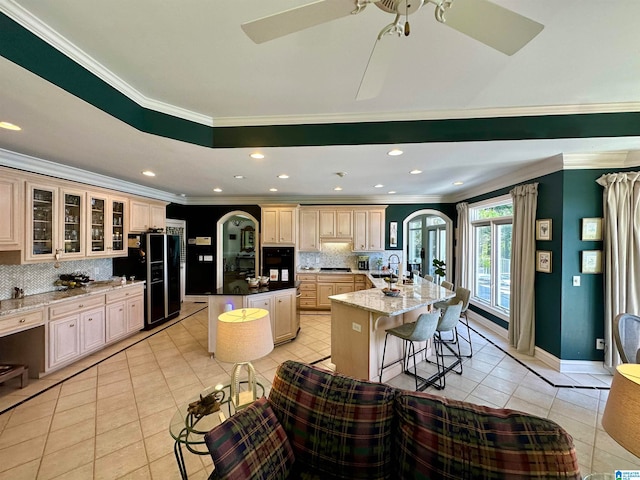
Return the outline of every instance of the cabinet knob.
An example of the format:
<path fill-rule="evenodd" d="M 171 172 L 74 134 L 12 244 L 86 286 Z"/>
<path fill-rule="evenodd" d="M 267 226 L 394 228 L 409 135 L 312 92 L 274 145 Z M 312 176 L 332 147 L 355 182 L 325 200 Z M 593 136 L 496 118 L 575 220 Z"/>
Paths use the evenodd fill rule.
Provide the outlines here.
<path fill-rule="evenodd" d="M 75 324 L 70 324 L 69 327 L 72 328 L 70 327 L 75 327 Z"/>
<path fill-rule="evenodd" d="M 19 323 L 25 323 L 26 319 L 24 318 L 23 318 L 19 320 Z"/>
<path fill-rule="evenodd" d="M 84 304 L 79 304 L 79 308 L 83 308 L 84 306 Z"/>
<path fill-rule="evenodd" d="M 120 308 L 119 311 L 122 312 L 123 310 L 123 308 Z"/>
<path fill-rule="evenodd" d="M 89 318 L 88 320 L 90 323 L 93 319 L 94 318 Z"/>

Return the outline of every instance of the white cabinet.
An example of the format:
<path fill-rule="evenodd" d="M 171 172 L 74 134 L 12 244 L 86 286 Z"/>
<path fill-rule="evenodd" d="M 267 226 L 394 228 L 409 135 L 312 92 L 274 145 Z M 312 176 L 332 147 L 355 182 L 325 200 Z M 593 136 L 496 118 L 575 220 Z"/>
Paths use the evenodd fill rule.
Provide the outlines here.
<path fill-rule="evenodd" d="M 350 240 L 352 236 L 352 224 L 353 210 L 349 209 L 339 209 L 335 210 L 319 209 L 320 236 L 322 238 L 342 238 Z"/>
<path fill-rule="evenodd" d="M 116 290 L 107 294 L 106 299 L 106 342 L 109 343 L 140 330 L 144 327 L 144 310 L 143 287 L 139 285 Z"/>
<path fill-rule="evenodd" d="M 23 182 L 16 176 L 12 175 L 10 171 L 4 169 L 0 169 L 0 251 L 7 251 L 22 250 L 23 246 L 23 239 L 22 235 L 24 218 L 24 204 L 22 200 L 22 188 Z"/>
<path fill-rule="evenodd" d="M 48 337 L 48 369 L 52 369 L 69 363 L 88 353 L 103 347 L 105 343 L 105 312 L 104 307 L 105 297 L 103 294 L 82 297 L 78 299 L 57 303 L 49 308 Z"/>
<path fill-rule="evenodd" d="M 57 245 L 59 224 L 58 218 L 59 214 L 58 196 L 59 190 L 56 186 L 26 182 L 26 237 L 24 257 L 26 261 L 33 261 L 46 260 L 53 261 L 57 250 L 61 247 Z"/>
<path fill-rule="evenodd" d="M 87 233 L 87 256 L 110 257 L 127 255 L 126 239 L 128 234 L 127 225 L 127 199 L 112 196 L 107 194 L 89 192 L 88 196 Z"/>
<path fill-rule="evenodd" d="M 294 245 L 296 240 L 297 232 L 296 227 L 297 207 L 287 206 L 261 206 L 262 210 L 262 241 L 263 245 Z"/>
<path fill-rule="evenodd" d="M 385 246 L 385 211 L 382 209 L 374 210 L 359 210 L 354 212 L 354 234 L 353 251 L 383 251 Z"/>
<path fill-rule="evenodd" d="M 129 219 L 129 231 L 135 233 L 148 231 L 150 229 L 164 229 L 166 225 L 166 205 L 147 202 L 136 199 L 131 199 L 130 204 Z"/>
<path fill-rule="evenodd" d="M 319 211 L 315 210 L 301 209 L 299 217 L 299 239 L 298 250 L 306 252 L 316 252 L 320 251 L 319 226 Z"/>
<path fill-rule="evenodd" d="M 298 318 L 296 314 L 296 296 L 295 289 L 288 289 L 283 291 L 251 295 L 247 296 L 245 302 L 245 307 L 250 308 L 261 308 L 269 311 L 274 344 L 278 344 L 295 338 L 299 327 Z"/>

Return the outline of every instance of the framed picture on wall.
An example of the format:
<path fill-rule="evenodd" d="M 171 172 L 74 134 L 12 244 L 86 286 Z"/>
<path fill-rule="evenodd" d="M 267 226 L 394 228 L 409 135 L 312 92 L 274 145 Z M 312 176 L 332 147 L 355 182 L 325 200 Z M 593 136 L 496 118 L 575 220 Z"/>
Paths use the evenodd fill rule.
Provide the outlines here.
<path fill-rule="evenodd" d="M 552 240 L 552 219 L 541 219 L 536 221 L 536 240 Z"/>
<path fill-rule="evenodd" d="M 589 274 L 595 274 L 602 273 L 602 251 L 598 250 L 587 250 L 583 251 L 582 250 L 581 268 L 582 273 Z"/>
<path fill-rule="evenodd" d="M 397 235 L 398 223 L 394 221 L 395 222 L 390 222 L 389 227 L 389 246 L 392 247 L 397 247 Z"/>
<path fill-rule="evenodd" d="M 594 241 L 598 241 L 602 240 L 602 218 L 582 218 L 582 225 L 581 240 Z"/>
<path fill-rule="evenodd" d="M 536 251 L 536 271 L 544 273 L 552 273 L 552 251 L 542 251 L 538 250 L 540 251 Z"/>

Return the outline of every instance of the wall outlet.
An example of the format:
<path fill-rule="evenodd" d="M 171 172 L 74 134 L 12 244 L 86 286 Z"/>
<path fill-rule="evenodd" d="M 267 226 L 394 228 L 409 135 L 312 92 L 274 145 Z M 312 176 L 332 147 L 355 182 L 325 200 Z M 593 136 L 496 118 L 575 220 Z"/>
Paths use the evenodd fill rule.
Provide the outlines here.
<path fill-rule="evenodd" d="M 573 276 L 573 286 L 580 286 L 580 276 L 576 275 L 577 276 Z"/>
<path fill-rule="evenodd" d="M 605 344 L 604 339 L 598 338 L 600 339 L 596 339 L 596 350 L 604 350 L 605 348 Z"/>
<path fill-rule="evenodd" d="M 355 322 L 352 322 L 352 329 L 357 332 L 361 332 L 361 325 Z"/>

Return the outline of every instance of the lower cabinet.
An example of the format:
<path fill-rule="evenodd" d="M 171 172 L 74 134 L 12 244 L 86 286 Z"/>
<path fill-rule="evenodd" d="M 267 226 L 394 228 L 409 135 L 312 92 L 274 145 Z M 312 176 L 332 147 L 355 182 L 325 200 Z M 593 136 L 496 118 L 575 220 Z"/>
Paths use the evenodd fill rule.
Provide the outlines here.
<path fill-rule="evenodd" d="M 317 307 L 320 309 L 331 309 L 331 303 L 330 296 L 335 295 L 352 292 L 354 291 L 354 275 L 332 274 L 334 275 L 317 275 Z"/>
<path fill-rule="evenodd" d="M 144 327 L 144 310 L 143 287 L 133 288 L 118 290 L 107 294 L 106 317 L 106 342 L 109 343 L 140 330 Z"/>
<path fill-rule="evenodd" d="M 102 307 L 67 316 L 57 320 L 49 321 L 49 360 L 48 365 L 51 369 L 75 360 L 84 354 L 101 348 L 105 343 L 105 324 L 104 307 Z"/>
<path fill-rule="evenodd" d="M 246 306 L 249 308 L 262 308 L 269 311 L 271 323 L 273 339 L 275 345 L 291 340 L 296 337 L 299 325 L 296 313 L 296 297 L 295 290 L 288 290 L 281 293 L 268 293 L 251 296 L 246 297 Z"/>

